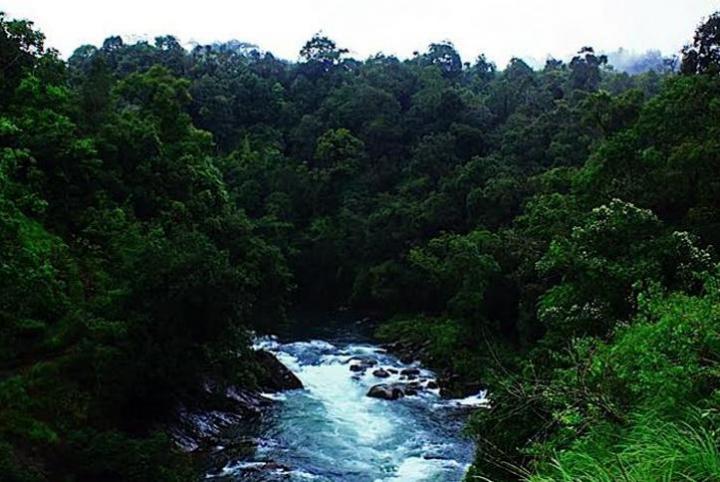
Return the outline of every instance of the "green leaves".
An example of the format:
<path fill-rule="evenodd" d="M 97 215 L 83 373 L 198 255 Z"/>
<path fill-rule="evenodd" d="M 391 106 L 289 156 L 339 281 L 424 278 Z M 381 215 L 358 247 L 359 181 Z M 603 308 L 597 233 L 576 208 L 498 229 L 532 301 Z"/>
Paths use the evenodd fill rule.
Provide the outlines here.
<path fill-rule="evenodd" d="M 187 459 L 177 456 L 168 438 L 150 433 L 181 398 L 201 386 L 201 377 L 217 375 L 247 387 L 254 383 L 254 362 L 248 350 L 248 330 L 268 318 L 282 320 L 291 284 L 283 252 L 256 233 L 256 225 L 233 202 L 214 151 L 211 135 L 194 127 L 190 115 L 189 80 L 175 77 L 159 66 L 132 73 L 121 80 L 111 79 L 105 67 L 123 47 L 121 42 L 110 42 L 100 55 L 96 49 L 74 59 L 74 68 L 87 68 L 88 79 L 68 78 L 66 70 L 43 64 L 42 47 L 26 46 L 32 61 L 0 98 L 0 234 L 0 375 L 0 469 L 13 480 L 190 480 Z M 21 26 L 0 21 L 0 60 L 5 54 L 7 30 Z M 173 51 L 172 39 L 160 39 L 158 49 Z M 89 84 L 103 81 L 96 91 Z M 102 109 L 96 116 L 87 109 Z"/>
<path fill-rule="evenodd" d="M 713 403 L 720 374 L 716 367 L 720 357 L 720 316 L 716 276 L 707 278 L 706 295 L 692 296 L 682 293 L 663 294 L 655 289 L 640 296 L 639 313 L 631 323 L 615 330 L 611 341 L 576 342 L 567 367 L 555 371 L 546 402 L 565 411 L 557 414 L 556 423 L 575 431 L 563 439 L 557 436 L 543 445 L 557 450 L 555 464 L 540 464 L 540 475 L 529 480 L 544 480 L 543 475 L 557 477 L 564 473 L 567 480 L 602 480 L 599 474 L 606 474 L 610 481 L 625 471 L 627 480 L 673 480 L 678 477 L 693 480 L 711 480 L 719 472 Z M 565 407 L 575 406 L 573 420 L 569 419 Z M 565 399 L 553 397 L 549 394 L 571 394 Z M 620 418 L 624 423 L 618 424 L 613 418 Z"/>
<path fill-rule="evenodd" d="M 0 108 L 5 108 L 20 80 L 33 69 L 39 58 L 45 53 L 44 44 L 45 37 L 42 33 L 34 29 L 32 22 L 21 20 L 8 20 L 3 12 L 0 12 L 0 68 L 3 74 L 0 80 Z"/>
<path fill-rule="evenodd" d="M 607 59 L 585 46 L 568 65 L 552 59 L 539 71 L 516 57 L 500 72 L 482 55 L 472 67 L 464 63 L 451 43 L 440 42 L 404 61 L 380 54 L 360 62 L 325 36 L 315 35 L 302 49 L 303 62 L 293 64 L 242 42 L 197 46 L 187 53 L 173 36 L 132 44 L 111 36 L 101 47 L 81 46 L 65 66 L 30 23 L 0 17 L 0 371 L 0 472 L 18 480 L 191 480 L 182 462 L 153 425 L 212 374 L 252 387 L 255 367 L 248 346 L 248 329 L 269 330 L 284 318 L 295 286 L 300 307 L 373 309 L 388 317 L 405 313 L 382 334 L 421 345 L 433 364 L 461 376 L 450 384 L 459 393 L 490 383 L 493 407 L 472 419 L 484 477 L 527 478 L 535 468 L 545 477 L 578 481 L 595 473 L 612 480 L 642 478 L 653 454 L 686 463 L 681 475 L 706 474 L 686 467 L 714 467 L 712 424 L 676 415 L 685 400 L 705 410 L 717 401 L 717 285 L 712 244 L 720 243 L 720 81 L 716 75 L 628 75 L 605 68 Z M 714 15 L 686 51 L 685 71 L 713 73 Z M 672 436 L 662 439 L 663 426 L 647 420 L 658 410 Z M 668 480 L 677 472 L 659 471 Z"/>
<path fill-rule="evenodd" d="M 555 239 L 550 245 L 547 252 L 537 264 L 537 269 L 542 276 L 560 276 L 561 282 L 544 294 L 540 300 L 538 315 L 552 334 L 561 338 L 571 334 L 604 334 L 615 322 L 629 316 L 632 304 L 632 291 L 635 284 L 657 279 L 662 276 L 663 258 L 669 254 L 663 251 L 660 222 L 652 212 L 618 200 L 613 200 L 610 204 L 595 208 L 586 217 L 568 236 Z"/>
<path fill-rule="evenodd" d="M 702 24 L 696 30 L 692 45 L 687 45 L 683 50 L 683 55 L 681 67 L 681 73 L 688 75 L 700 74 L 715 75 L 720 74 L 720 53 L 718 53 L 720 46 L 720 12 L 715 12 Z"/>
<path fill-rule="evenodd" d="M 318 139 L 315 154 L 316 168 L 327 170 L 331 172 L 337 171 L 349 175 L 355 174 L 361 167 L 361 163 L 364 156 L 364 143 L 352 135 L 349 130 L 346 129 L 328 130 Z"/>
<path fill-rule="evenodd" d="M 421 274 L 428 277 L 425 281 L 438 292 L 440 300 L 444 300 L 451 314 L 477 322 L 483 317 L 485 292 L 494 278 L 500 272 L 500 268 L 492 253 L 496 247 L 498 239 L 489 232 L 477 230 L 464 236 L 447 234 L 433 239 L 424 247 L 412 249 L 407 257 L 411 265 L 420 269 Z"/>

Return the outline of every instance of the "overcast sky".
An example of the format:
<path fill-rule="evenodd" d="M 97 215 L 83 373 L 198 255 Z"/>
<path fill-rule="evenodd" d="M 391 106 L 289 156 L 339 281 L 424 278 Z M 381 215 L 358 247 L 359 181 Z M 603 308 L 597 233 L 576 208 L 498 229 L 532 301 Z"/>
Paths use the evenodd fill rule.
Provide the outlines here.
<path fill-rule="evenodd" d="M 656 48 L 667 54 L 676 52 L 688 41 L 700 20 L 720 8 L 720 0 L 264 0 L 255 1 L 237 0 L 0 0 L 0 8 L 10 16 L 31 19 L 46 34 L 49 46 L 57 48 L 66 57 L 81 44 L 99 44 L 110 35 L 119 34 L 128 39 L 169 34 L 179 37 L 184 43 L 195 41 L 203 43 L 236 39 L 256 44 L 283 58 L 295 60 L 301 45 L 316 32 L 322 31 L 361 59 L 378 52 L 407 57 L 417 50 L 423 51 L 431 41 L 449 40 L 455 43 L 464 60 L 470 61 L 483 52 L 502 67 L 512 56 L 540 60 L 551 54 L 558 58 L 566 58 L 583 46 L 590 45 L 601 51 L 613 51 L 620 47 L 640 52 Z"/>

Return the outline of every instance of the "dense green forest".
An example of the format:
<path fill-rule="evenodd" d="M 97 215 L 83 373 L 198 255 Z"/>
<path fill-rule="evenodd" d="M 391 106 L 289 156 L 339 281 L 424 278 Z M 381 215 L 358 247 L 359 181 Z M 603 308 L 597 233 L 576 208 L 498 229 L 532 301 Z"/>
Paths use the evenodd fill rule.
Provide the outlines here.
<path fill-rule="evenodd" d="M 720 480 L 720 274 L 713 246 L 720 245 L 720 13 L 701 24 L 678 64 L 632 76 L 613 70 L 606 57 L 585 46 L 569 63 L 551 59 L 538 71 L 516 58 L 500 70 L 483 56 L 465 63 L 451 43 L 437 43 L 406 61 L 380 54 L 359 62 L 326 36 L 316 35 L 302 47 L 300 62 L 289 62 L 239 42 L 185 48 L 172 36 L 131 44 L 112 36 L 100 47 L 82 46 L 65 62 L 30 22 L 0 16 L 0 478 L 4 481 L 186 481 L 195 479 L 193 460 L 175 449 L 162 427 L 175 403 L 190 396 L 209 375 L 252 389 L 260 371 L 250 349 L 251 330 L 268 333 L 294 309 L 354 309 L 384 318 L 377 337 L 425 346 L 425 363 L 452 375 L 444 389 L 453 395 L 479 383 L 490 388 L 492 408 L 475 412 L 467 429 L 477 442 L 477 457 L 467 480 L 594 481 Z"/>

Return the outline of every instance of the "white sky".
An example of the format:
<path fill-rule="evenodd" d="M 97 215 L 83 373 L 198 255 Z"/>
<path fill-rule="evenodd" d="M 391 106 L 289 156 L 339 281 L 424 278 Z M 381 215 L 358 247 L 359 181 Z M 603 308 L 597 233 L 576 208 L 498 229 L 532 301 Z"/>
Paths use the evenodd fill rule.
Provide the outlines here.
<path fill-rule="evenodd" d="M 360 59 L 380 51 L 406 58 L 416 50 L 423 51 L 431 41 L 452 40 L 466 62 L 483 52 L 502 67 L 513 55 L 529 59 L 545 59 L 549 53 L 559 58 L 566 58 L 583 46 L 590 45 L 601 51 L 613 51 L 620 47 L 639 52 L 657 48 L 666 54 L 675 53 L 688 41 L 700 20 L 720 8 L 720 0 L 259 0 L 255 1 L 239 0 L 0 0 L 0 8 L 10 16 L 31 19 L 46 34 L 49 46 L 59 49 L 64 56 L 69 56 L 76 47 L 88 43 L 98 45 L 108 36 L 118 33 L 128 40 L 138 36 L 154 37 L 163 34 L 176 35 L 182 42 L 197 41 L 203 43 L 236 39 L 256 44 L 283 58 L 296 60 L 300 47 L 316 32 L 321 30 Z"/>

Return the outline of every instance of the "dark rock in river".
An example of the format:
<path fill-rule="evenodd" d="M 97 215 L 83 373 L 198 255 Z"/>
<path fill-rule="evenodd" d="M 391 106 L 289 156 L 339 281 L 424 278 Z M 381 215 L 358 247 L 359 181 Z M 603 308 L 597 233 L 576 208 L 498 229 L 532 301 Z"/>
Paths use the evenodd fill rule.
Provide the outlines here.
<path fill-rule="evenodd" d="M 376 359 L 368 356 L 354 356 L 347 360 L 346 363 L 352 363 L 364 365 L 369 367 L 376 366 L 378 362 Z"/>
<path fill-rule="evenodd" d="M 173 421 L 168 430 L 178 447 L 183 451 L 190 452 L 201 450 L 205 451 L 219 445 L 226 445 L 225 432 L 232 427 L 236 427 L 241 424 L 252 423 L 258 418 L 264 408 L 271 405 L 271 401 L 251 391 L 236 386 L 225 386 L 212 380 L 206 380 L 201 391 L 193 399 L 178 405 Z"/>
<path fill-rule="evenodd" d="M 420 374 L 420 370 L 417 368 L 406 368 L 400 371 L 401 375 L 404 375 L 410 377 L 416 377 Z"/>
<path fill-rule="evenodd" d="M 486 386 L 484 384 L 477 382 L 467 382 L 462 385 L 462 394 L 461 392 L 462 397 L 466 397 L 476 395 L 481 391 L 486 390 Z"/>
<path fill-rule="evenodd" d="M 211 412 L 193 411 L 181 406 L 176 415 L 176 420 L 169 430 L 170 434 L 178 448 L 185 452 L 192 452 L 212 447 L 219 444 L 221 433 L 228 427 L 242 420 L 242 416 L 228 412 L 210 411 Z"/>
<path fill-rule="evenodd" d="M 415 361 L 415 357 L 413 355 L 407 354 L 405 355 L 401 355 L 400 357 L 400 361 L 405 364 L 409 364 L 414 362 Z"/>
<path fill-rule="evenodd" d="M 419 383 L 414 382 L 412 383 L 399 383 L 379 384 L 372 387 L 367 394 L 368 397 L 377 398 L 387 400 L 396 400 L 405 396 L 412 396 L 417 395 L 420 389 L 422 388 Z"/>
<path fill-rule="evenodd" d="M 401 386 L 394 384 L 379 384 L 371 387 L 367 394 L 368 397 L 377 398 L 387 400 L 396 400 L 405 396 L 405 392 Z"/>
<path fill-rule="evenodd" d="M 298 377 L 284 365 L 270 352 L 263 350 L 259 350 L 255 352 L 256 359 L 263 372 L 261 378 L 258 383 L 259 388 L 263 391 L 272 393 L 285 390 L 298 389 L 304 388 L 302 383 Z"/>
<path fill-rule="evenodd" d="M 350 363 L 349 370 L 356 372 L 363 372 L 370 368 L 376 366 L 378 362 L 374 358 L 368 357 L 352 357 L 345 363 Z"/>
<path fill-rule="evenodd" d="M 390 377 L 390 373 L 386 370 L 382 368 L 380 368 L 372 372 L 375 377 L 382 378 L 386 378 Z"/>
<path fill-rule="evenodd" d="M 204 383 L 201 390 L 179 403 L 172 423 L 169 428 L 169 432 L 180 449 L 188 452 L 209 450 L 217 446 L 226 446 L 230 440 L 224 435 L 229 429 L 244 424 L 254 423 L 265 408 L 271 405 L 272 401 L 255 392 L 236 386 L 230 386 L 208 378 Z M 255 360 L 261 369 L 258 378 L 258 389 L 269 392 L 303 388 L 301 381 L 271 353 L 263 350 L 255 351 Z"/>
<path fill-rule="evenodd" d="M 473 395 L 475 395 L 486 387 L 481 383 L 464 381 L 459 375 L 446 373 L 437 380 L 440 387 L 440 395 L 444 398 L 464 398 Z"/>

